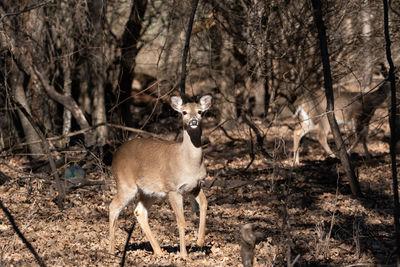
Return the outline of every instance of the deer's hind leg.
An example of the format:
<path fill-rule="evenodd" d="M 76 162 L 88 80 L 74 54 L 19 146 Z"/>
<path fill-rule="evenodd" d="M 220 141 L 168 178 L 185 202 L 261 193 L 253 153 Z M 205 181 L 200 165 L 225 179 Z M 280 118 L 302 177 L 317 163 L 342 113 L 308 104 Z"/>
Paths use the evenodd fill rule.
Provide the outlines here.
<path fill-rule="evenodd" d="M 122 187 L 118 188 L 118 190 L 117 194 L 112 201 L 109 207 L 109 237 L 110 235 L 109 252 L 114 255 L 115 249 L 115 230 L 117 226 L 118 222 L 118 218 L 120 213 L 125 206 L 135 197 L 138 191 L 137 185 L 132 188 Z"/>
<path fill-rule="evenodd" d="M 361 125 L 361 123 L 358 123 L 356 126 L 354 131 L 356 136 L 355 140 L 351 146 L 347 151 L 349 154 L 353 151 L 360 141 L 362 142 L 365 155 L 365 156 L 368 160 L 372 157 L 368 149 L 367 144 L 367 138 L 369 130 L 368 124 L 367 126 Z"/>
<path fill-rule="evenodd" d="M 332 151 L 328 143 L 328 131 L 324 130 L 326 129 L 322 129 L 318 131 L 317 138 L 318 141 L 329 156 L 335 156 L 335 155 Z"/>
<path fill-rule="evenodd" d="M 299 126 L 296 127 L 293 133 L 293 147 L 294 159 L 294 163 L 295 165 L 299 164 L 299 152 L 301 139 L 308 133 L 313 130 L 314 130 L 315 126 L 313 122 L 309 117 L 308 119 L 301 121 Z"/>

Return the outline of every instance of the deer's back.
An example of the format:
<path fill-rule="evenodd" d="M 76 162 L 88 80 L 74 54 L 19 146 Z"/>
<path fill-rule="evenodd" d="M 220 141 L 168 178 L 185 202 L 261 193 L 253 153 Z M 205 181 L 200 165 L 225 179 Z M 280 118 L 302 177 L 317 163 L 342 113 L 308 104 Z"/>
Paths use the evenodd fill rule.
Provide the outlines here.
<path fill-rule="evenodd" d="M 348 121 L 354 111 L 357 110 L 360 103 L 358 96 L 361 94 L 354 92 L 342 92 L 334 94 L 334 103 L 335 115 L 338 120 L 343 121 Z M 326 99 L 324 94 L 320 94 L 313 97 L 308 96 L 304 98 L 302 105 L 303 109 L 306 111 L 308 116 L 312 119 L 315 124 L 319 123 L 322 120 L 326 120 L 326 116 L 323 115 L 326 113 Z"/>
<path fill-rule="evenodd" d="M 129 183 L 125 180 L 130 180 L 130 183 L 134 183 L 139 186 L 155 192 L 162 191 L 161 187 L 165 187 L 165 178 L 171 173 L 171 167 L 176 164 L 179 145 L 181 143 L 173 142 L 161 141 L 150 139 L 133 139 L 120 146 L 114 155 L 112 165 L 112 171 L 117 180 L 117 183 Z M 158 184 L 155 189 L 154 186 Z M 124 181 L 119 180 L 124 179 Z"/>

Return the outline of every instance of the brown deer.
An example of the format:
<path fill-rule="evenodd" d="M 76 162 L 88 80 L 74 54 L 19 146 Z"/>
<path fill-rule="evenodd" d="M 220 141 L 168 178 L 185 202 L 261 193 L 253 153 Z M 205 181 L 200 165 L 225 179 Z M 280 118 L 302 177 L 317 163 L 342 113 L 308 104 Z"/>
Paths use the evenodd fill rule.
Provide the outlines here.
<path fill-rule="evenodd" d="M 336 94 L 334 99 L 335 109 L 335 116 L 339 125 L 346 125 L 350 126 L 355 134 L 355 139 L 348 150 L 348 154 L 355 148 L 360 141 L 362 141 L 365 154 L 367 158 L 371 157 L 367 147 L 366 140 L 368 133 L 369 123 L 376 110 L 388 97 L 390 90 L 390 82 L 384 82 L 379 88 L 371 93 L 362 95 L 354 92 L 343 92 Z M 317 132 L 317 139 L 326 152 L 330 155 L 334 155 L 328 144 L 327 139 L 330 127 L 326 114 L 326 101 L 323 93 L 316 96 L 309 96 L 305 97 L 305 102 L 299 105 L 295 113 L 298 117 L 300 121 L 299 125 L 295 128 L 293 138 L 294 164 L 299 164 L 299 145 L 302 137 L 312 131 Z"/>
<path fill-rule="evenodd" d="M 112 164 L 112 172 L 117 182 L 117 193 L 110 205 L 109 210 L 110 236 L 110 252 L 114 254 L 114 237 L 118 217 L 121 211 L 130 201 L 136 197 L 138 201 L 134 213 L 145 235 L 150 242 L 155 254 L 160 255 L 162 252 L 159 244 L 153 236 L 148 223 L 148 211 L 155 199 L 167 197 L 176 216 L 180 240 L 180 256 L 184 258 L 187 254 L 185 243 L 185 223 L 183 205 L 183 195 L 190 194 L 194 196 L 200 208 L 200 220 L 197 244 L 200 246 L 204 245 L 207 201 L 200 182 L 206 177 L 206 169 L 204 165 L 201 143 L 201 123 L 202 114 L 210 108 L 212 99 L 210 95 L 205 95 L 197 102 L 187 102 L 178 96 L 171 97 L 171 107 L 182 115 L 183 125 L 183 142 L 151 140 L 153 139 L 134 139 L 123 144 L 115 153 Z"/>

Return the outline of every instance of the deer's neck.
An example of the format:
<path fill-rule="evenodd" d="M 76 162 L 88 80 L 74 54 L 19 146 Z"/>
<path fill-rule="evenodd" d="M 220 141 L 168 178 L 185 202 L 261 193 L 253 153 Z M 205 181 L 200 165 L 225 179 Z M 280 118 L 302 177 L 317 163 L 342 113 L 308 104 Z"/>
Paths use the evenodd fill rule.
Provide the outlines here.
<path fill-rule="evenodd" d="M 202 131 L 201 126 L 196 127 L 198 128 L 184 127 L 184 138 L 183 136 L 184 141 L 190 141 L 191 144 L 196 148 L 201 148 L 201 141 Z M 186 138 L 187 140 L 184 139 Z"/>
<path fill-rule="evenodd" d="M 193 144 L 192 140 L 193 136 L 185 129 L 183 132 L 183 141 L 180 148 L 179 170 L 178 181 L 175 182 L 179 192 L 194 192 L 193 190 L 199 189 L 199 180 L 203 180 L 206 175 L 206 170 L 203 161 L 202 149 L 201 146 L 197 147 Z"/>
<path fill-rule="evenodd" d="M 198 129 L 184 129 L 183 134 L 183 136 L 182 149 L 186 157 L 193 159 L 201 159 L 202 155 L 201 140 L 201 129 L 199 126 Z"/>

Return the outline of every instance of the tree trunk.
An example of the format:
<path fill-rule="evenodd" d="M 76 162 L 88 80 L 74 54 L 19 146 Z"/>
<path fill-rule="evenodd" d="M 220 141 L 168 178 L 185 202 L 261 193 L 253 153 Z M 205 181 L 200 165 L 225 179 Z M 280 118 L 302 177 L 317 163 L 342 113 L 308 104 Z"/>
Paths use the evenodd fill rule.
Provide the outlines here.
<path fill-rule="evenodd" d="M 31 114 L 30 108 L 28 104 L 23 86 L 24 78 L 24 74 L 16 68 L 15 70 L 11 72 L 11 80 L 10 78 L 11 85 L 15 99 L 24 107 L 29 114 Z M 26 117 L 22 113 L 22 112 L 18 110 L 18 114 L 24 133 L 27 142 L 31 142 L 35 141 L 40 140 L 40 138 Z M 43 153 L 43 149 L 39 143 L 29 145 L 29 149 L 31 153 L 32 158 L 39 159 Z"/>
<path fill-rule="evenodd" d="M 53 35 L 56 36 L 58 31 L 63 31 L 60 33 L 66 37 L 60 45 L 59 49 L 61 49 L 63 55 L 70 55 L 74 50 L 74 41 L 72 36 L 73 30 L 73 21 L 70 17 L 68 6 L 67 2 L 60 2 L 59 4 L 61 15 L 63 19 L 52 29 Z M 70 56 L 64 56 L 61 60 L 61 64 L 63 75 L 63 91 L 65 96 L 72 97 L 72 82 L 71 69 L 73 65 L 72 60 Z M 68 146 L 70 139 L 67 135 L 70 133 L 72 124 L 72 116 L 71 111 L 64 107 L 63 108 L 63 121 L 62 134 L 66 136 L 63 140 L 60 141 L 61 146 L 65 148 Z"/>
<path fill-rule="evenodd" d="M 388 6 L 387 0 L 383 0 L 384 10 L 384 28 L 386 47 L 386 56 L 389 66 L 389 78 L 391 85 L 391 104 L 390 115 L 389 119 L 391 135 L 390 142 L 390 154 L 391 158 L 392 178 L 393 202 L 393 211 L 395 234 L 394 234 L 396 243 L 397 251 L 396 256 L 397 266 L 400 266 L 400 214 L 399 195 L 398 191 L 397 168 L 396 164 L 395 141 L 397 137 L 396 120 L 396 107 L 397 109 L 396 100 L 396 79 L 394 71 L 395 69 L 391 54 L 391 43 L 389 29 Z"/>
<path fill-rule="evenodd" d="M 371 23 L 371 18 L 370 20 L 371 12 L 369 6 L 369 0 L 363 0 L 362 3 L 361 13 L 362 23 L 362 36 L 364 45 L 363 58 L 363 65 L 362 90 L 364 92 L 369 89 L 372 81 L 373 67 L 372 54 L 371 47 L 370 42 L 371 44 L 371 34 L 372 30 Z"/>
<path fill-rule="evenodd" d="M 258 81 L 255 85 L 255 106 L 254 115 L 257 116 L 261 117 L 262 116 L 265 114 L 266 100 L 266 96 L 265 79 L 264 79 L 260 77 Z"/>
<path fill-rule="evenodd" d="M 229 54 L 224 54 L 222 50 L 224 43 L 223 37 L 221 33 L 221 29 L 217 27 L 213 27 L 210 31 L 210 42 L 211 50 L 210 65 L 212 68 L 213 78 L 216 82 L 217 87 L 220 88 L 220 92 L 222 96 L 219 105 L 220 115 L 219 119 L 220 123 L 224 123 L 223 127 L 227 129 L 233 129 L 235 125 L 235 121 L 237 120 L 237 113 L 235 95 L 234 73 L 234 68 L 232 65 L 232 60 Z"/>
<path fill-rule="evenodd" d="M 105 92 L 104 88 L 105 84 L 105 72 L 106 68 L 104 59 L 105 55 L 105 44 L 103 40 L 103 24 L 102 22 L 104 9 L 102 0 L 93 0 L 88 2 L 88 6 L 93 29 L 94 29 L 94 36 L 90 46 L 96 48 L 92 50 L 91 58 L 93 63 L 90 66 L 91 79 L 93 86 L 92 90 L 93 92 L 93 102 L 92 119 L 94 124 L 106 122 L 105 99 Z M 102 126 L 96 128 L 96 145 L 104 146 L 107 138 L 107 126 Z"/>
<path fill-rule="evenodd" d="M 267 85 L 266 75 L 267 55 L 267 27 L 262 24 L 269 24 L 263 20 L 267 20 L 266 11 L 266 3 L 263 1 L 253 0 L 248 7 L 247 35 L 249 36 L 249 43 L 247 47 L 247 62 L 251 81 L 249 89 L 254 92 L 255 103 L 254 112 L 253 114 L 260 117 L 264 115 L 266 111 L 266 103 L 268 103 L 268 95 L 266 91 Z"/>
<path fill-rule="evenodd" d="M 45 49 L 42 49 L 41 44 L 45 44 L 45 38 L 47 31 L 45 19 L 45 14 L 43 9 L 34 9 L 28 13 L 24 21 L 25 31 L 29 34 L 30 38 L 23 37 L 20 32 L 14 35 L 18 37 L 19 44 L 23 44 L 30 49 L 25 49 L 25 56 L 38 68 L 48 71 L 52 68 L 51 64 L 46 64 L 44 59 L 47 57 Z M 53 124 L 54 114 L 51 113 L 51 105 L 55 103 L 48 100 L 45 92 L 40 84 L 35 82 L 35 78 L 31 78 L 28 85 L 24 87 L 26 95 L 30 101 L 29 103 L 33 117 L 40 120 L 46 134 L 50 133 L 53 129 Z"/>
<path fill-rule="evenodd" d="M 323 65 L 324 76 L 324 80 L 325 92 L 327 104 L 326 110 L 328 119 L 334 138 L 337 150 L 339 151 L 339 156 L 344 169 L 348 176 L 353 197 L 360 197 L 361 193 L 359 183 L 357 178 L 355 174 L 344 144 L 334 113 L 334 102 L 332 82 L 329 58 L 327 41 L 321 6 L 322 5 L 320 0 L 312 0 L 312 4 L 314 9 L 314 14 L 315 24 L 317 28 L 320 47 L 321 56 Z"/>
<path fill-rule="evenodd" d="M 64 79 L 64 83 L 63 87 L 64 91 L 64 95 L 71 97 L 71 82 L 72 84 L 70 67 L 68 63 L 69 61 L 68 59 L 64 59 L 63 61 Z M 64 107 L 63 116 L 63 125 L 62 134 L 66 136 L 67 135 L 68 135 L 71 129 L 71 111 Z M 62 142 L 62 147 L 66 147 L 67 146 L 69 142 L 69 138 L 65 136 L 65 138 Z"/>
<path fill-rule="evenodd" d="M 234 77 L 228 73 L 223 74 L 224 79 L 220 79 L 220 91 L 223 97 L 222 97 L 220 105 L 220 122 L 224 122 L 223 127 L 227 129 L 233 129 L 236 124 L 237 116 L 236 104 L 235 97 L 235 92 Z M 228 66 L 225 67 L 228 68 Z"/>
<path fill-rule="evenodd" d="M 131 12 L 122 37 L 121 51 L 121 68 L 119 82 L 120 94 L 121 98 L 120 101 L 124 103 L 121 104 L 121 114 L 123 122 L 128 126 L 137 126 L 132 119 L 131 107 L 132 103 L 131 94 L 132 84 L 134 77 L 134 72 L 136 61 L 136 57 L 138 53 L 138 42 L 140 38 L 142 26 L 142 22 L 147 6 L 147 0 L 138 0 L 132 5 Z"/>

